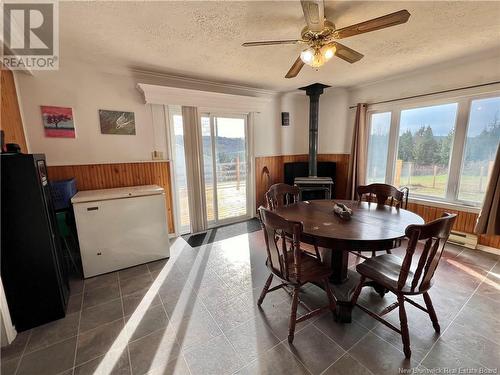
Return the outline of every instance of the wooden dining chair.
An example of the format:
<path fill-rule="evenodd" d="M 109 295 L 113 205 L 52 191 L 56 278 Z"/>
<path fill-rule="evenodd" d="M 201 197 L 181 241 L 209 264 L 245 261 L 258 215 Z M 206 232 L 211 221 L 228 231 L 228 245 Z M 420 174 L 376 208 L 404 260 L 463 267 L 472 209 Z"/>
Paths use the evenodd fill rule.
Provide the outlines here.
<path fill-rule="evenodd" d="M 303 230 L 303 225 L 299 222 L 289 221 L 267 209 L 261 206 L 259 210 L 267 251 L 266 265 L 270 272 L 257 303 L 260 307 L 266 294 L 281 288 L 290 293 L 288 287 L 292 288 L 292 302 L 290 315 L 288 341 L 293 342 L 296 323 L 304 321 L 330 308 L 335 313 L 336 304 L 335 299 L 329 285 L 329 277 L 333 271 L 326 265 L 300 248 L 300 240 Z M 329 301 L 329 305 L 312 310 L 299 299 L 299 291 L 301 286 L 310 283 L 323 283 Z M 297 318 L 297 308 L 299 303 L 309 312 Z M 279 285 L 270 288 L 274 275 L 282 281 Z M 286 239 L 285 234 L 292 236 L 292 242 Z"/>
<path fill-rule="evenodd" d="M 284 183 L 276 183 L 278 184 L 273 184 L 265 194 L 265 201 L 266 199 L 267 208 L 274 211 L 276 208 L 286 206 L 295 203 L 299 201 L 299 195 L 300 191 L 298 187 L 289 185 Z"/>
<path fill-rule="evenodd" d="M 405 233 L 408 239 L 408 244 L 406 248 L 406 253 L 403 259 L 391 254 L 385 254 L 373 257 L 356 266 L 356 270 L 361 276 L 352 298 L 352 303 L 357 305 L 362 310 L 388 327 L 401 334 L 405 357 L 410 358 L 411 354 L 409 333 L 404 303 L 405 301 L 429 314 L 431 321 L 436 332 L 440 331 L 439 323 L 428 292 L 433 284 L 433 277 L 457 214 L 449 214 L 445 213 L 442 217 L 424 225 L 412 225 L 408 226 Z M 397 296 L 397 301 L 377 314 L 356 302 L 363 287 L 368 279 L 385 288 Z M 400 329 L 399 329 L 381 317 L 399 306 Z M 406 296 L 423 294 L 426 309 Z M 419 256 L 416 252 L 418 241 L 423 241 L 423 248 Z M 414 255 L 418 261 L 412 263 Z"/>
<path fill-rule="evenodd" d="M 380 183 L 375 183 L 367 185 L 359 185 L 356 190 L 359 201 L 373 202 L 379 205 L 389 205 L 398 208 L 407 209 L 409 192 L 409 188 L 405 187 L 399 189 L 391 185 Z M 401 245 L 401 240 L 397 240 L 393 247 L 397 247 Z M 362 255 L 360 250 L 356 255 L 368 260 L 368 258 Z M 391 251 L 389 248 L 385 250 L 389 255 Z M 372 251 L 372 256 L 376 255 L 376 251 Z"/>
<path fill-rule="evenodd" d="M 280 207 L 285 207 L 291 204 L 297 203 L 299 200 L 300 189 L 298 187 L 289 185 L 284 183 L 277 183 L 273 184 L 265 194 L 267 208 L 273 211 Z M 301 246 L 302 249 L 310 253 L 315 255 L 319 260 L 321 257 L 318 246 L 316 244 L 310 245 L 311 244 L 302 243 Z M 287 239 L 291 240 L 291 236 L 287 235 Z M 311 238 L 308 242 L 315 242 Z"/>
<path fill-rule="evenodd" d="M 387 204 L 393 207 L 407 209 L 409 189 L 406 187 L 399 189 L 391 185 L 380 183 L 374 183 L 367 185 L 361 185 L 357 187 L 358 201 L 364 200 L 368 202 L 374 202 L 380 205 L 384 205 Z"/>

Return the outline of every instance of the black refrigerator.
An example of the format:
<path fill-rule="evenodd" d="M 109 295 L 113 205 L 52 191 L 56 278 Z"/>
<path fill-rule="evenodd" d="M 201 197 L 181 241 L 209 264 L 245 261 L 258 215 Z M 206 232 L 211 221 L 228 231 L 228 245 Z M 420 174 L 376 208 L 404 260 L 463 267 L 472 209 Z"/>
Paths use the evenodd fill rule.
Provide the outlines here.
<path fill-rule="evenodd" d="M 31 154 L 9 153 L 1 155 L 1 276 L 5 291 L 11 317 L 17 331 L 22 331 L 64 317 L 69 293 L 68 277 L 57 227 L 56 219 L 50 193 L 44 154 Z"/>

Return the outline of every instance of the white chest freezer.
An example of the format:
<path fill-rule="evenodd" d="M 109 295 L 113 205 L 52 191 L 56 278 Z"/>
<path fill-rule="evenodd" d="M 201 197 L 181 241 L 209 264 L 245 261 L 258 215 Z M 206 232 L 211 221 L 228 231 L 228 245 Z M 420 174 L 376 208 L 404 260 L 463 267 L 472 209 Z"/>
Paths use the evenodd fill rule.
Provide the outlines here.
<path fill-rule="evenodd" d="M 79 192 L 71 199 L 74 210 L 83 266 L 84 276 L 89 277 L 133 266 L 144 263 L 169 257 L 169 241 L 165 205 L 165 194 L 163 188 L 154 185 L 83 191 Z"/>

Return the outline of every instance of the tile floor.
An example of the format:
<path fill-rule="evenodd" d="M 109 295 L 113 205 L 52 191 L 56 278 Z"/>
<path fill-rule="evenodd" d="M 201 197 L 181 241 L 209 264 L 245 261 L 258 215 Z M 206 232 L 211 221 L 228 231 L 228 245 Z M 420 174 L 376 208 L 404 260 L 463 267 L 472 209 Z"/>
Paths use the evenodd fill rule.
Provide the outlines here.
<path fill-rule="evenodd" d="M 286 341 L 290 303 L 288 295 L 280 290 L 267 295 L 261 310 L 256 307 L 256 301 L 268 273 L 264 265 L 265 253 L 262 233 L 254 232 L 192 249 L 181 237 L 173 242 L 171 260 L 152 263 L 82 281 L 74 281 L 66 318 L 19 334 L 14 343 L 1 351 L 3 375 L 88 374 L 189 374 L 193 375 L 222 374 L 396 374 L 439 369 L 498 369 L 500 362 L 500 266 L 498 256 L 449 245 L 438 269 L 431 293 L 442 329 L 441 335 L 436 335 L 426 314 L 411 306 L 407 306 L 413 355 L 410 361 L 404 358 L 399 336 L 357 309 L 351 324 L 337 324 L 329 313 L 299 324 L 293 346 Z M 361 294 L 361 301 L 376 310 L 394 302 L 394 296 L 386 295 L 383 299 L 366 287 Z M 313 286 L 304 288 L 301 298 L 311 305 L 325 303 L 325 293 Z M 398 325 L 398 317 L 396 309 L 387 316 L 389 320 Z"/>

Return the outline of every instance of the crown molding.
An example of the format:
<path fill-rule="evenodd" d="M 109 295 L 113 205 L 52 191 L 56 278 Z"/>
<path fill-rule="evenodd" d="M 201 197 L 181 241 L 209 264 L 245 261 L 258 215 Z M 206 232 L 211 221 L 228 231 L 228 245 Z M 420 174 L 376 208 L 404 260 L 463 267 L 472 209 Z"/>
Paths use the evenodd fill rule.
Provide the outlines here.
<path fill-rule="evenodd" d="M 216 92 L 157 85 L 138 83 L 137 88 L 142 94 L 146 104 L 174 105 L 187 106 L 195 106 L 201 108 L 234 111 L 236 110 L 244 112 L 260 112 L 273 101 L 271 97 L 239 95 Z"/>
<path fill-rule="evenodd" d="M 233 84 L 219 82 L 194 78 L 183 76 L 173 75 L 165 73 L 146 70 L 136 68 L 132 68 L 131 71 L 133 73 L 151 77 L 164 79 L 181 85 L 186 83 L 203 86 L 216 90 L 218 92 L 230 90 L 244 92 L 256 96 L 274 96 L 282 94 L 282 93 L 278 91 Z"/>

